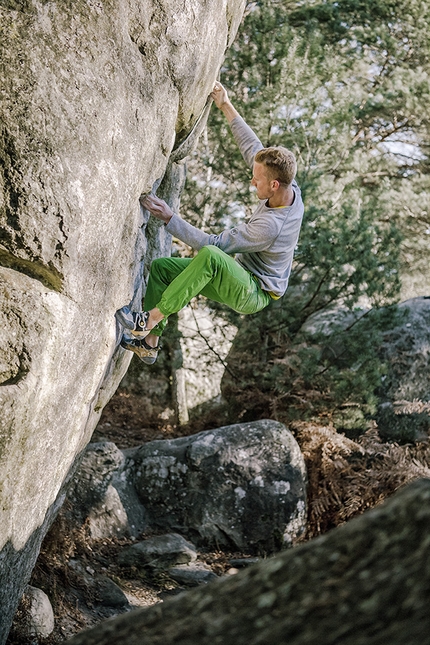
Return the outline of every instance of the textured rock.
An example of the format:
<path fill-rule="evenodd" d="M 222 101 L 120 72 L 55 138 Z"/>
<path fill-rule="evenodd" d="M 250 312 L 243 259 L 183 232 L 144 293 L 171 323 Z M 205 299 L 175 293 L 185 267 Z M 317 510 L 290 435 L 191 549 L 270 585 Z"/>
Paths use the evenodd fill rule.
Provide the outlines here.
<path fill-rule="evenodd" d="M 144 567 L 155 570 L 163 571 L 177 564 L 183 564 L 195 561 L 197 557 L 197 553 L 195 547 L 181 536 L 177 534 L 168 534 L 149 538 L 135 544 L 121 552 L 118 559 L 119 563 L 124 566 L 129 566 Z"/>
<path fill-rule="evenodd" d="M 382 645 L 429 644 L 430 614 L 428 607 L 430 580 L 430 565 L 428 556 L 430 525 L 430 480 L 420 480 L 406 487 L 386 503 L 317 539 L 264 561 L 234 576 L 182 594 L 174 599 L 100 625 L 71 639 L 70 645 L 158 645 L 215 645 L 261 645 L 280 643 L 291 645 Z"/>
<path fill-rule="evenodd" d="M 116 535 L 135 534 L 120 495 L 113 483 L 117 484 L 122 494 L 126 489 L 124 473 L 125 459 L 123 452 L 112 442 L 89 443 L 84 453 L 79 466 L 68 489 L 68 508 L 69 524 L 76 526 L 86 524 L 93 539 L 99 539 Z"/>
<path fill-rule="evenodd" d="M 379 354 L 387 366 L 387 372 L 379 392 L 381 401 L 376 417 L 380 436 L 384 439 L 404 443 L 427 441 L 430 434 L 430 297 L 417 297 L 404 302 L 399 305 L 401 316 L 400 323 L 384 332 L 382 345 L 379 349 Z"/>
<path fill-rule="evenodd" d="M 88 526 L 91 538 L 95 539 L 108 538 L 130 533 L 128 517 L 117 490 L 114 486 L 109 485 L 102 501 L 89 512 L 88 519 Z"/>
<path fill-rule="evenodd" d="M 87 601 L 85 595 L 87 594 L 92 598 L 91 603 L 99 607 L 108 608 L 108 612 L 104 611 L 102 615 L 109 616 L 118 613 L 110 610 L 119 610 L 126 611 L 129 607 L 129 602 L 127 597 L 120 587 L 111 579 L 104 575 L 95 575 L 95 570 L 90 567 L 87 563 L 75 558 L 70 558 L 68 562 L 68 567 L 73 571 L 75 580 L 80 579 L 80 585 L 72 585 L 70 588 L 71 593 L 79 603 L 86 604 Z M 81 589 L 85 589 L 84 594 Z"/>
<path fill-rule="evenodd" d="M 0 96 L 0 406 L 2 433 L 0 441 L 0 616 L 0 643 L 4 642 L 18 600 L 28 578 L 41 541 L 64 496 L 63 489 L 101 414 L 127 367 L 131 355 L 119 349 L 113 316 L 117 308 L 141 296 L 144 263 L 156 255 L 167 253 L 171 243 L 162 226 L 150 223 L 137 204 L 140 193 L 149 191 L 167 173 L 159 194 L 177 199 L 180 182 L 179 154 L 169 163 L 173 147 L 186 153 L 184 142 L 203 109 L 227 47 L 234 36 L 244 8 L 244 0 L 208 0 L 184 3 L 177 0 L 78 0 L 74 2 L 29 0 L 3 3 L 0 9 L 0 54 L 2 65 Z"/>
<path fill-rule="evenodd" d="M 29 617 L 29 636 L 33 635 L 45 638 L 51 634 L 55 626 L 54 615 L 51 603 L 47 595 L 40 589 L 28 585 L 25 592 L 25 596 L 29 603 L 29 607 L 28 611 Z"/>
<path fill-rule="evenodd" d="M 305 464 L 299 448 L 292 434 L 281 423 L 264 420 L 252 423 L 238 424 L 200 433 L 191 437 L 151 442 L 137 449 L 132 456 L 136 491 L 147 512 L 150 525 L 179 532 L 198 544 L 265 551 L 272 551 L 288 545 L 298 537 L 305 527 L 306 515 Z"/>
<path fill-rule="evenodd" d="M 68 498 L 72 504 L 76 515 L 80 514 L 82 522 L 86 517 L 92 508 L 101 504 L 104 500 L 114 474 L 123 469 L 125 462 L 124 453 L 113 443 L 108 441 L 89 444 L 83 455 L 78 468 L 69 487 Z"/>

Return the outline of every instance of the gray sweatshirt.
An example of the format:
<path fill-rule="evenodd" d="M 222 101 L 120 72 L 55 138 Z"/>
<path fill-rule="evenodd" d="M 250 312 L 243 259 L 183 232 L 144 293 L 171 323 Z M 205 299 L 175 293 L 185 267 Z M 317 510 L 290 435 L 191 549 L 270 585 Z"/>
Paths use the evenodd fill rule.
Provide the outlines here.
<path fill-rule="evenodd" d="M 257 277 L 262 289 L 270 292 L 275 297 L 282 296 L 286 291 L 290 274 L 294 251 L 297 244 L 304 209 L 300 189 L 294 179 L 292 186 L 294 193 L 294 201 L 290 207 L 270 208 L 265 200 L 261 200 L 249 220 L 231 229 L 225 230 L 218 235 L 206 233 L 188 223 L 175 213 L 167 225 L 167 231 L 196 250 L 208 245 L 216 246 L 228 254 L 236 254 L 236 261 Z M 263 146 L 253 131 L 241 117 L 236 117 L 231 123 L 232 132 L 246 163 L 252 168 L 255 155 Z"/>

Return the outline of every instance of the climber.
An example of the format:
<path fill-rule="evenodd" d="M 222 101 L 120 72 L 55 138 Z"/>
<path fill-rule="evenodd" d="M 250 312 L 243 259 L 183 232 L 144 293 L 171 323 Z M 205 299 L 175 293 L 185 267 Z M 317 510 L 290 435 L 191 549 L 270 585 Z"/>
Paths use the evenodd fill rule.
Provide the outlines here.
<path fill-rule="evenodd" d="M 168 257 L 156 259 L 151 264 L 145 300 L 145 311 L 133 312 L 126 306 L 116 312 L 116 318 L 126 330 L 121 342 L 122 347 L 136 353 L 145 363 L 152 364 L 157 359 L 159 339 L 170 315 L 185 307 L 194 296 L 201 294 L 208 298 L 226 304 L 240 314 L 256 313 L 264 308 L 274 299 L 279 299 L 286 290 L 303 215 L 303 204 L 299 187 L 294 179 L 296 172 L 296 161 L 292 152 L 282 147 L 264 147 L 233 106 L 224 87 L 218 81 L 214 86 L 211 96 L 228 121 L 237 144 L 245 160 L 253 170 L 251 185 L 255 187 L 259 203 L 248 221 L 218 234 L 208 234 L 185 221 L 162 200 L 151 194 L 140 198 L 141 205 L 165 224 L 168 232 L 198 251 L 193 259 Z"/>

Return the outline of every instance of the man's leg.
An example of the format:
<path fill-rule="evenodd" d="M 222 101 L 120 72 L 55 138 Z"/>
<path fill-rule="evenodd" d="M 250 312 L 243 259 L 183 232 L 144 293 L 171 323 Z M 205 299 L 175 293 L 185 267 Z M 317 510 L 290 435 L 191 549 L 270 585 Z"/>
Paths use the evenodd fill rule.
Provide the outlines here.
<path fill-rule="evenodd" d="M 153 310 L 158 304 L 162 298 L 163 294 L 167 288 L 193 260 L 189 258 L 161 258 L 154 260 L 151 264 L 146 293 L 144 299 L 144 305 L 145 311 Z M 151 335 L 161 336 L 162 333 L 167 323 L 166 317 L 151 330 Z"/>
<path fill-rule="evenodd" d="M 206 246 L 201 249 L 194 259 L 164 258 L 154 261 L 151 266 L 147 291 L 145 297 L 145 309 L 150 315 L 144 325 L 151 332 L 142 343 L 155 348 L 166 324 L 168 316 L 181 310 L 194 296 L 201 294 L 215 301 L 226 304 L 239 313 L 247 314 L 256 313 L 268 305 L 271 299 L 268 293 L 262 290 L 255 278 L 233 259 L 215 246 Z M 132 314 L 132 316 L 141 316 L 141 314 Z"/>
<path fill-rule="evenodd" d="M 146 310 L 153 310 L 161 298 L 163 293 L 167 287 L 187 266 L 193 260 L 180 258 L 160 258 L 155 260 L 151 264 L 144 304 Z M 157 361 L 158 353 L 159 337 L 162 333 L 167 322 L 167 318 L 163 318 L 151 331 L 146 337 L 141 339 L 134 337 L 126 331 L 121 340 L 121 346 L 130 351 L 135 352 L 142 361 L 150 365 Z M 149 321 L 146 313 L 138 314 L 133 313 L 128 308 L 124 308 L 117 313 L 120 323 L 128 329 L 128 318 L 134 319 L 134 316 L 145 317 L 145 326 Z"/>
<path fill-rule="evenodd" d="M 271 299 L 267 292 L 263 291 L 252 275 L 237 263 L 233 258 L 214 246 L 206 246 L 201 249 L 195 258 L 189 262 L 163 292 L 159 302 L 154 305 L 165 318 L 185 307 L 194 296 L 201 294 L 213 300 L 226 304 L 239 313 L 249 314 L 257 312 L 269 304 Z M 148 303 L 145 297 L 145 309 L 149 310 L 148 304 L 152 304 L 153 300 Z"/>

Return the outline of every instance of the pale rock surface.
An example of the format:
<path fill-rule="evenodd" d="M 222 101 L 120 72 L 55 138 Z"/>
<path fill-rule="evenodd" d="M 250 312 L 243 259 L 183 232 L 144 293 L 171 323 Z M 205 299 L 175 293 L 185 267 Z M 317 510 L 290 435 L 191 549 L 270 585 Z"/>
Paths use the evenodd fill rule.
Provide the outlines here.
<path fill-rule="evenodd" d="M 28 633 L 29 636 L 36 636 L 44 638 L 48 637 L 54 631 L 55 623 L 53 609 L 50 601 L 46 593 L 41 589 L 28 585 L 25 591 L 25 596 L 29 604 L 28 615 L 29 620 Z"/>
<path fill-rule="evenodd" d="M 5 641 L 16 605 L 28 579 L 43 537 L 64 498 L 64 489 L 76 459 L 89 440 L 103 408 L 123 376 L 132 355 L 118 348 L 118 334 L 113 317 L 116 309 L 141 297 L 145 265 L 152 257 L 169 253 L 170 239 L 162 226 L 148 222 L 148 215 L 138 208 L 139 195 L 150 190 L 167 173 L 159 193 L 174 203 L 181 187 L 179 161 L 187 151 L 183 144 L 203 110 L 226 50 L 235 34 L 244 9 L 245 0 L 210 0 L 183 2 L 179 0 L 90 0 L 75 2 L 28 0 L 20 3 L 6 2 L 0 7 L 0 55 L 3 67 L 0 91 L 0 312 L 0 411 L 2 427 L 0 442 L 0 616 L 0 644 Z M 173 148 L 182 152 L 171 158 Z"/>
<path fill-rule="evenodd" d="M 151 526 L 176 531 L 200 545 L 271 552 L 289 546 L 303 533 L 306 522 L 306 473 L 304 460 L 299 447 L 290 431 L 277 421 L 262 420 L 251 423 L 235 424 L 183 438 L 150 442 L 135 450 L 128 452 L 129 468 L 138 495 L 148 515 L 148 521 Z"/>
<path fill-rule="evenodd" d="M 181 333 L 180 343 L 180 365 L 175 371 L 175 378 L 177 383 L 178 415 L 180 423 L 186 421 L 196 408 L 203 407 L 207 409 L 221 398 L 221 383 L 225 368 L 225 362 L 237 332 L 237 328 L 210 310 L 208 306 L 201 302 L 194 302 L 178 314 L 178 329 Z"/>

